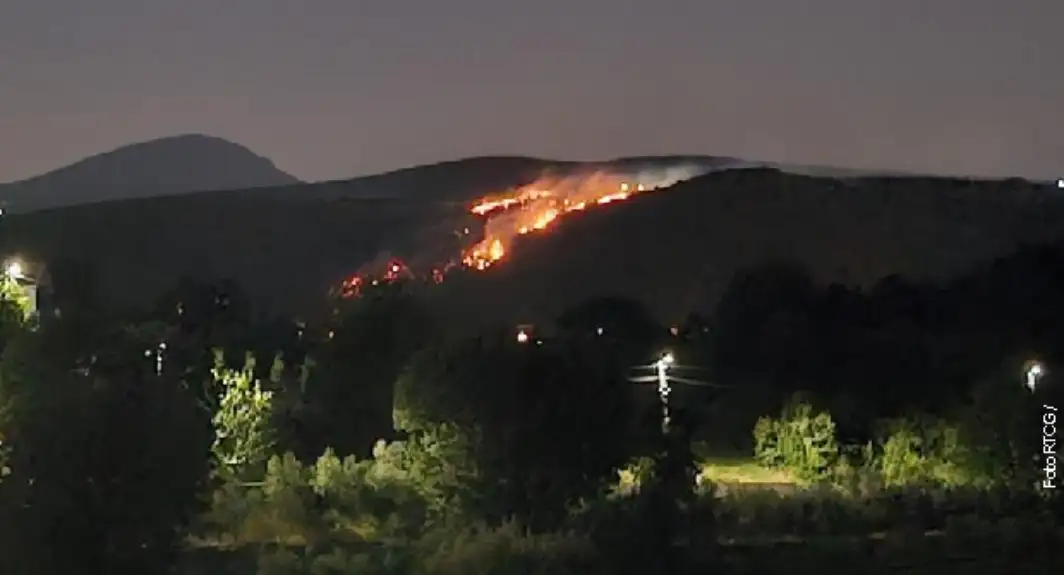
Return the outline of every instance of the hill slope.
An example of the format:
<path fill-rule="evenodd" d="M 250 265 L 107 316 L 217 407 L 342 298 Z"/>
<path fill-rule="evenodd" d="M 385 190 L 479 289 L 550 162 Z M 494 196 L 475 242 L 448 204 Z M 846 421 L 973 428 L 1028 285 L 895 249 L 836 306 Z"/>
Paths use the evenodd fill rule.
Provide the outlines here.
<path fill-rule="evenodd" d="M 280 170 L 270 161 L 237 144 L 215 137 L 200 135 L 182 135 L 129 145 L 104 153 L 98 154 L 42 175 L 0 186 L 0 201 L 5 202 L 9 211 L 19 212 L 127 198 L 146 197 L 202 191 L 287 185 L 301 183 L 298 179 Z"/>
<path fill-rule="evenodd" d="M 652 194 L 566 216 L 552 228 L 524 237 L 500 266 L 432 289 L 434 299 L 461 318 L 540 320 L 586 297 L 611 292 L 643 299 L 664 319 L 712 304 L 736 269 L 774 258 L 792 258 L 808 264 L 823 280 L 870 281 L 894 272 L 920 276 L 943 276 L 1011 250 L 1017 243 L 1064 236 L 1064 203 L 1055 191 L 1018 181 L 982 182 L 927 178 L 834 179 L 792 175 L 772 170 L 746 169 L 712 173 Z M 1 228 L 8 251 L 49 262 L 58 284 L 69 261 L 96 269 L 101 290 L 111 298 L 129 302 L 149 302 L 183 276 L 237 279 L 266 310 L 288 313 L 318 306 L 329 287 L 386 251 L 428 262 L 455 254 L 462 241 L 454 231 L 483 225 L 483 220 L 467 214 L 470 201 L 484 193 L 522 183 L 532 171 L 587 171 L 607 164 L 562 163 L 522 158 L 483 158 L 412 169 L 358 180 L 111 202 L 7 217 Z"/>
<path fill-rule="evenodd" d="M 523 237 L 504 261 L 487 272 L 451 285 L 441 301 L 459 317 L 478 317 L 485 321 L 521 316 L 529 321 L 541 321 L 590 296 L 613 294 L 642 299 L 662 320 L 676 320 L 689 312 L 712 307 L 738 269 L 777 259 L 804 263 L 820 281 L 868 285 L 893 272 L 924 279 L 944 278 L 1008 252 L 1021 243 L 1064 238 L 1064 200 L 1049 186 L 1038 187 L 1021 181 L 992 182 L 927 178 L 869 178 L 846 181 L 788 174 L 772 170 L 741 170 L 707 174 L 657 193 L 634 197 L 629 201 L 568 216 L 551 229 Z"/>

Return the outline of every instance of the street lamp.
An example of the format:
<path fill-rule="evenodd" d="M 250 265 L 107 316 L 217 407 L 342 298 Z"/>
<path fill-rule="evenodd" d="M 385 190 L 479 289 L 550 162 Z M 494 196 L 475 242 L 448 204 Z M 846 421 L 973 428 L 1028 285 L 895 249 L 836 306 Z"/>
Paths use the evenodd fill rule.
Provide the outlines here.
<path fill-rule="evenodd" d="M 22 265 L 18 260 L 9 262 L 6 268 L 6 273 L 10 278 L 15 279 L 23 279 L 24 277 Z"/>
<path fill-rule="evenodd" d="M 670 370 L 684 368 L 684 366 L 677 365 L 675 356 L 670 352 L 665 352 L 651 365 L 638 366 L 633 369 L 654 369 L 655 375 L 631 377 L 629 381 L 636 383 L 657 383 L 657 387 L 662 416 L 662 431 L 667 434 L 671 423 L 671 418 L 669 398 L 671 394 L 673 383 L 703 387 L 723 387 L 703 381 L 670 375 Z"/>
<path fill-rule="evenodd" d="M 662 411 L 662 428 L 663 432 L 667 433 L 669 428 L 670 420 L 669 402 L 668 400 L 671 390 L 668 379 L 668 369 L 674 364 L 675 359 L 671 352 L 667 352 L 655 364 L 657 374 L 658 386 L 658 390 Z"/>
<path fill-rule="evenodd" d="M 144 354 L 145 358 L 154 358 L 155 374 L 160 377 L 162 374 L 164 359 L 164 354 L 167 348 L 166 342 L 160 342 L 154 350 L 150 348 L 145 350 Z"/>
<path fill-rule="evenodd" d="M 1035 391 L 1038 382 L 1045 374 L 1045 368 L 1039 362 L 1031 362 L 1029 365 L 1025 373 L 1025 385 L 1031 392 Z"/>
<path fill-rule="evenodd" d="M 155 365 L 156 369 L 156 374 L 161 377 L 162 374 L 164 358 L 164 354 L 166 350 L 166 343 L 161 341 L 158 345 L 156 352 L 156 361 Z"/>

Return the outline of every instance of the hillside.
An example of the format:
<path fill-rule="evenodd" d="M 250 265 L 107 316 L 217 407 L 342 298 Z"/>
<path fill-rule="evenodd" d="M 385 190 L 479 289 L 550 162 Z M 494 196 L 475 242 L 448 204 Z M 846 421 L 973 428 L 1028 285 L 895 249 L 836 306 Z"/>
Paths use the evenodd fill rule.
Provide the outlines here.
<path fill-rule="evenodd" d="M 183 276 L 206 280 L 235 277 L 251 291 L 266 309 L 295 310 L 319 305 L 328 288 L 387 251 L 434 256 L 432 246 L 444 251 L 456 251 L 454 231 L 478 223 L 466 211 L 476 197 L 530 181 L 541 173 L 576 168 L 580 164 L 518 157 L 489 158 L 485 157 L 428 165 L 350 180 L 116 200 L 4 216 L 0 228 L 6 253 L 49 263 L 58 282 L 65 268 L 94 268 L 101 292 L 116 301 L 138 303 L 148 302 Z"/>
<path fill-rule="evenodd" d="M 411 242 L 438 246 L 454 238 L 451 223 L 467 219 L 463 206 L 421 202 L 378 200 L 313 200 L 267 197 L 250 200 L 239 194 L 192 194 L 142 200 L 111 202 L 5 217 L 3 232 L 8 251 L 26 259 L 48 262 L 59 291 L 67 268 L 92 270 L 101 292 L 112 302 L 146 304 L 184 277 L 207 281 L 234 278 L 255 296 L 256 303 L 270 310 L 296 311 L 320 305 L 329 287 L 387 249 L 402 249 Z"/>
<path fill-rule="evenodd" d="M 301 183 L 298 179 L 278 169 L 269 159 L 259 156 L 242 146 L 219 138 L 201 135 L 182 135 L 133 144 L 92 156 L 42 175 L 0 186 L 0 200 L 9 212 L 21 212 L 119 199 L 157 196 L 202 191 L 277 186 Z"/>
<path fill-rule="evenodd" d="M 0 228 L 6 252 L 49 263 L 58 279 L 64 267 L 94 268 L 103 294 L 120 302 L 141 303 L 151 300 L 183 276 L 206 280 L 234 277 L 249 288 L 261 305 L 270 310 L 299 310 L 319 305 L 326 291 L 370 261 L 390 252 L 419 263 L 448 259 L 460 250 L 455 231 L 476 227 L 478 220 L 467 212 L 472 201 L 481 196 L 525 183 L 542 174 L 561 174 L 598 169 L 608 163 L 585 164 L 513 157 L 491 158 L 484 157 L 430 165 L 344 181 L 198 193 L 111 201 L 5 216 Z M 724 160 L 702 157 L 699 162 L 707 167 Z"/>
<path fill-rule="evenodd" d="M 504 262 L 483 274 L 448 285 L 440 300 L 459 317 L 477 317 L 484 321 L 520 316 L 530 321 L 552 317 L 583 298 L 609 293 L 641 299 L 663 320 L 677 320 L 691 310 L 706 310 L 714 304 L 737 269 L 773 260 L 794 260 L 807 266 L 820 281 L 867 285 L 891 273 L 930 279 L 947 277 L 1010 251 L 1020 243 L 1064 238 L 1064 201 L 1048 186 L 1040 188 L 1018 180 L 998 182 L 919 178 L 868 178 L 846 181 L 788 174 L 772 170 L 744 170 L 712 173 L 679 184 L 666 191 L 640 196 L 620 204 L 571 215 L 543 233 L 523 237 Z"/>
<path fill-rule="evenodd" d="M 545 230 L 522 237 L 499 267 L 447 281 L 431 291 L 442 309 L 482 321 L 523 316 L 532 320 L 550 316 L 585 297 L 611 292 L 643 299 L 664 319 L 712 304 L 736 269 L 774 258 L 790 258 L 806 263 L 825 281 L 868 282 L 895 272 L 919 276 L 944 276 L 1008 251 L 1018 243 L 1064 236 L 1064 207 L 1055 190 L 1043 190 L 1021 181 L 987 182 L 925 178 L 871 178 L 842 180 L 785 174 L 774 170 L 750 169 L 711 173 L 652 194 L 566 216 Z M 391 253 L 425 266 L 455 256 L 465 242 L 454 233 L 468 226 L 477 237 L 484 220 L 467 213 L 474 197 L 526 182 L 536 173 L 586 172 L 609 164 L 578 164 L 519 158 L 478 158 L 347 181 L 108 202 L 6 217 L 1 228 L 9 252 L 51 263 L 57 283 L 71 263 L 95 269 L 101 291 L 112 299 L 133 303 L 150 301 L 185 275 L 202 279 L 236 278 L 265 310 L 288 313 L 315 308 L 330 287 L 371 261 Z"/>

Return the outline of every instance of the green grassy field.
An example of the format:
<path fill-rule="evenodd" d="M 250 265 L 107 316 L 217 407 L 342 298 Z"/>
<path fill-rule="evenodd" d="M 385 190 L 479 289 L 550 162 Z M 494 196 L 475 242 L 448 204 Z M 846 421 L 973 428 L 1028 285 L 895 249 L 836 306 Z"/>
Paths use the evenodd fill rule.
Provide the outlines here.
<path fill-rule="evenodd" d="M 796 480 L 785 471 L 766 468 L 756 463 L 752 458 L 734 457 L 710 457 L 699 459 L 699 467 L 701 476 L 716 483 L 733 484 L 797 484 Z"/>

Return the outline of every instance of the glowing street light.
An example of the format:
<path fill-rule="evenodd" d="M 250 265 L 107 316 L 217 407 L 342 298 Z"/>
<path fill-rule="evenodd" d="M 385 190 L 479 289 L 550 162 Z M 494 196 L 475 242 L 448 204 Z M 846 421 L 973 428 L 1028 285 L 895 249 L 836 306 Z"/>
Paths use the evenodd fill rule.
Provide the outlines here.
<path fill-rule="evenodd" d="M 657 372 L 658 386 L 658 391 L 662 409 L 662 428 L 663 432 L 667 433 L 669 428 L 670 420 L 670 414 L 668 397 L 671 393 L 671 388 L 668 381 L 668 369 L 674 364 L 675 359 L 671 352 L 667 352 L 655 364 Z"/>
<path fill-rule="evenodd" d="M 671 374 L 669 370 L 688 369 L 692 366 L 677 365 L 675 356 L 670 352 L 665 352 L 653 364 L 637 366 L 632 369 L 641 370 L 656 370 L 656 375 L 630 377 L 629 381 L 636 383 L 657 383 L 659 398 L 662 410 L 662 431 L 668 433 L 671 420 L 669 401 L 673 383 L 698 387 L 721 388 L 727 388 L 731 386 L 712 383 L 684 377 L 679 377 Z"/>
<path fill-rule="evenodd" d="M 1032 362 L 1028 367 L 1025 374 L 1025 386 L 1032 392 L 1034 391 L 1039 381 L 1045 374 L 1045 368 L 1039 362 Z"/>
<path fill-rule="evenodd" d="M 23 279 L 24 277 L 22 265 L 19 261 L 11 261 L 6 268 L 6 274 L 10 277 L 14 279 Z"/>

